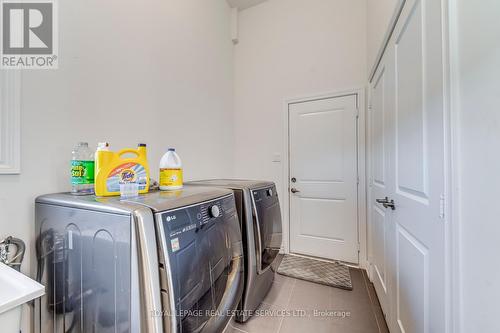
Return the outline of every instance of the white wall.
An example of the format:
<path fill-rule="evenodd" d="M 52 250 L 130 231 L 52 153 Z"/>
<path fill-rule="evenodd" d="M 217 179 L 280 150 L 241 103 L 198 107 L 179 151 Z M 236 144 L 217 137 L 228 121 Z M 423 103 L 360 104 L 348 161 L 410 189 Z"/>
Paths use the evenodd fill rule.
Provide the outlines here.
<path fill-rule="evenodd" d="M 281 197 L 285 199 L 285 193 L 281 193 L 283 186 L 283 163 L 273 162 L 273 155 L 277 153 L 284 157 L 284 103 L 286 99 L 342 90 L 355 87 L 364 87 L 366 83 L 366 2 L 362 0 L 271 0 L 239 13 L 239 43 L 235 47 L 235 173 L 237 177 L 275 180 L 279 188 Z"/>
<path fill-rule="evenodd" d="M 231 7 L 238 8 L 239 10 L 243 10 L 251 7 L 261 3 L 268 0 L 227 0 L 227 1 Z"/>
<path fill-rule="evenodd" d="M 176 147 L 185 164 L 185 174 L 188 179 L 205 177 L 226 176 L 232 173 L 233 111 L 233 54 L 229 25 L 230 9 L 224 0 L 168 0 L 119 1 L 74 0 L 59 2 L 60 36 L 60 69 L 52 71 L 41 70 L 22 72 L 22 175 L 0 175 L 0 238 L 11 234 L 31 243 L 34 237 L 34 198 L 40 194 L 69 190 L 69 163 L 72 147 L 78 141 L 88 141 L 93 148 L 97 141 L 107 140 L 116 150 L 144 142 L 149 145 L 149 159 L 153 178 L 158 179 L 157 168 L 160 157 L 170 145 Z M 28 272 L 30 252 L 22 269 Z"/>
<path fill-rule="evenodd" d="M 468 0 L 452 0 L 453 18 L 457 18 L 453 31 L 458 47 L 453 55 L 458 57 L 456 72 L 459 85 L 456 108 L 458 119 L 457 135 L 459 176 L 457 185 L 459 196 L 457 204 L 461 219 L 453 222 L 459 223 L 461 237 L 460 256 L 460 269 L 462 306 L 459 318 L 463 325 L 461 332 L 500 332 L 500 323 L 498 316 L 498 297 L 500 290 L 499 242 L 500 238 L 500 207 L 499 203 L 500 193 L 500 109 L 500 45 L 499 41 L 500 31 L 500 2 L 496 0 L 484 0 L 480 5 L 476 2 Z"/>
<path fill-rule="evenodd" d="M 367 57 L 368 71 L 372 71 L 376 63 L 377 57 L 381 51 L 384 40 L 388 35 L 390 26 L 393 21 L 396 10 L 403 1 L 401 0 L 367 0 Z"/>

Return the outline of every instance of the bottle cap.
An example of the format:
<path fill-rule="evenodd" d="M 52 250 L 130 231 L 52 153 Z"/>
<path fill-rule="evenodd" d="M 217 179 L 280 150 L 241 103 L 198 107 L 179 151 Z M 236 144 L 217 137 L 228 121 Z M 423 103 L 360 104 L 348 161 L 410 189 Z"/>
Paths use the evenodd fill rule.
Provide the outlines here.
<path fill-rule="evenodd" d="M 143 143 L 139 143 L 138 146 L 139 147 L 146 147 L 147 145 Z"/>
<path fill-rule="evenodd" d="M 168 151 L 172 151 L 175 152 L 175 148 L 168 148 Z"/>

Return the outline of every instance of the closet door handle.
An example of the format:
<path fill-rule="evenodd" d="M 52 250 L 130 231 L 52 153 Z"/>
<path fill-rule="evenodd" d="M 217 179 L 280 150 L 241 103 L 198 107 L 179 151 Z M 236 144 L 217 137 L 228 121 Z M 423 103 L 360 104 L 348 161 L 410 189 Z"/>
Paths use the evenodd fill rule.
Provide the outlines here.
<path fill-rule="evenodd" d="M 385 204 L 389 203 L 389 201 L 388 197 L 383 198 L 385 199 L 376 199 L 376 202 L 381 204 Z"/>
<path fill-rule="evenodd" d="M 389 200 L 388 196 L 383 199 L 376 199 L 376 202 L 382 204 L 384 208 L 392 208 L 390 209 L 395 210 L 396 209 L 394 200 Z"/>
<path fill-rule="evenodd" d="M 394 211 L 396 209 L 395 205 L 394 200 L 389 201 L 391 202 L 385 203 L 382 205 L 386 208 L 390 208 Z"/>

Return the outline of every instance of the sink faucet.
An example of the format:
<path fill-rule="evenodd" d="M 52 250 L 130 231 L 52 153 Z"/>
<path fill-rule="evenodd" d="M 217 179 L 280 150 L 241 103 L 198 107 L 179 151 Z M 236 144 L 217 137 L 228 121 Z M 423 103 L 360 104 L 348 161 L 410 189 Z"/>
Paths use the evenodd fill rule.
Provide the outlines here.
<path fill-rule="evenodd" d="M 0 241 L 0 262 L 5 264 L 19 271 L 20 271 L 21 264 L 24 256 L 25 250 L 25 243 L 20 239 L 10 236 Z M 11 245 L 15 246 L 16 250 L 15 254 L 9 258 L 11 252 L 10 247 Z"/>

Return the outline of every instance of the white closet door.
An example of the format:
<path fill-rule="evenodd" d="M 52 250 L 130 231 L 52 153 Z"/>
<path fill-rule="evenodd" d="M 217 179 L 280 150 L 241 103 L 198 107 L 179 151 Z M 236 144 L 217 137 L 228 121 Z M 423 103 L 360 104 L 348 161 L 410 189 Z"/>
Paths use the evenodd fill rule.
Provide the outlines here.
<path fill-rule="evenodd" d="M 387 211 L 382 204 L 377 202 L 376 199 L 383 199 L 390 196 L 394 187 L 394 180 L 392 166 L 393 141 L 394 126 L 393 121 L 395 94 L 395 77 L 394 54 L 393 49 L 388 49 L 381 61 L 373 82 L 371 92 L 371 100 L 369 113 L 370 149 L 371 153 L 370 160 L 370 174 L 369 178 L 370 202 L 368 207 L 369 221 L 369 233 L 371 237 L 369 247 L 373 281 L 382 309 L 386 316 L 390 314 L 390 301 L 394 267 L 394 257 L 395 230 L 393 226 L 391 211 Z"/>
<path fill-rule="evenodd" d="M 372 276 L 392 332 L 420 333 L 433 332 L 446 332 L 445 321 L 445 222 L 442 214 L 444 187 L 444 135 L 442 24 L 441 1 L 427 0 L 407 0 L 386 51 L 385 57 L 372 84 L 371 163 L 372 170 L 370 207 L 371 249 L 373 272 Z M 388 207 L 381 208 L 374 200 L 386 197 L 394 201 L 395 211 Z"/>
<path fill-rule="evenodd" d="M 414 0 L 407 3 L 395 31 L 396 106 L 394 115 L 395 127 L 394 139 L 395 153 L 393 157 L 395 186 L 392 197 L 396 204 L 396 210 L 392 212 L 396 231 L 396 276 L 395 313 L 397 326 L 401 332 L 445 332 L 445 287 L 444 283 L 445 269 L 445 254 L 444 221 L 440 210 L 442 197 L 444 193 L 444 132 L 442 32 L 441 2 L 433 0 Z"/>

